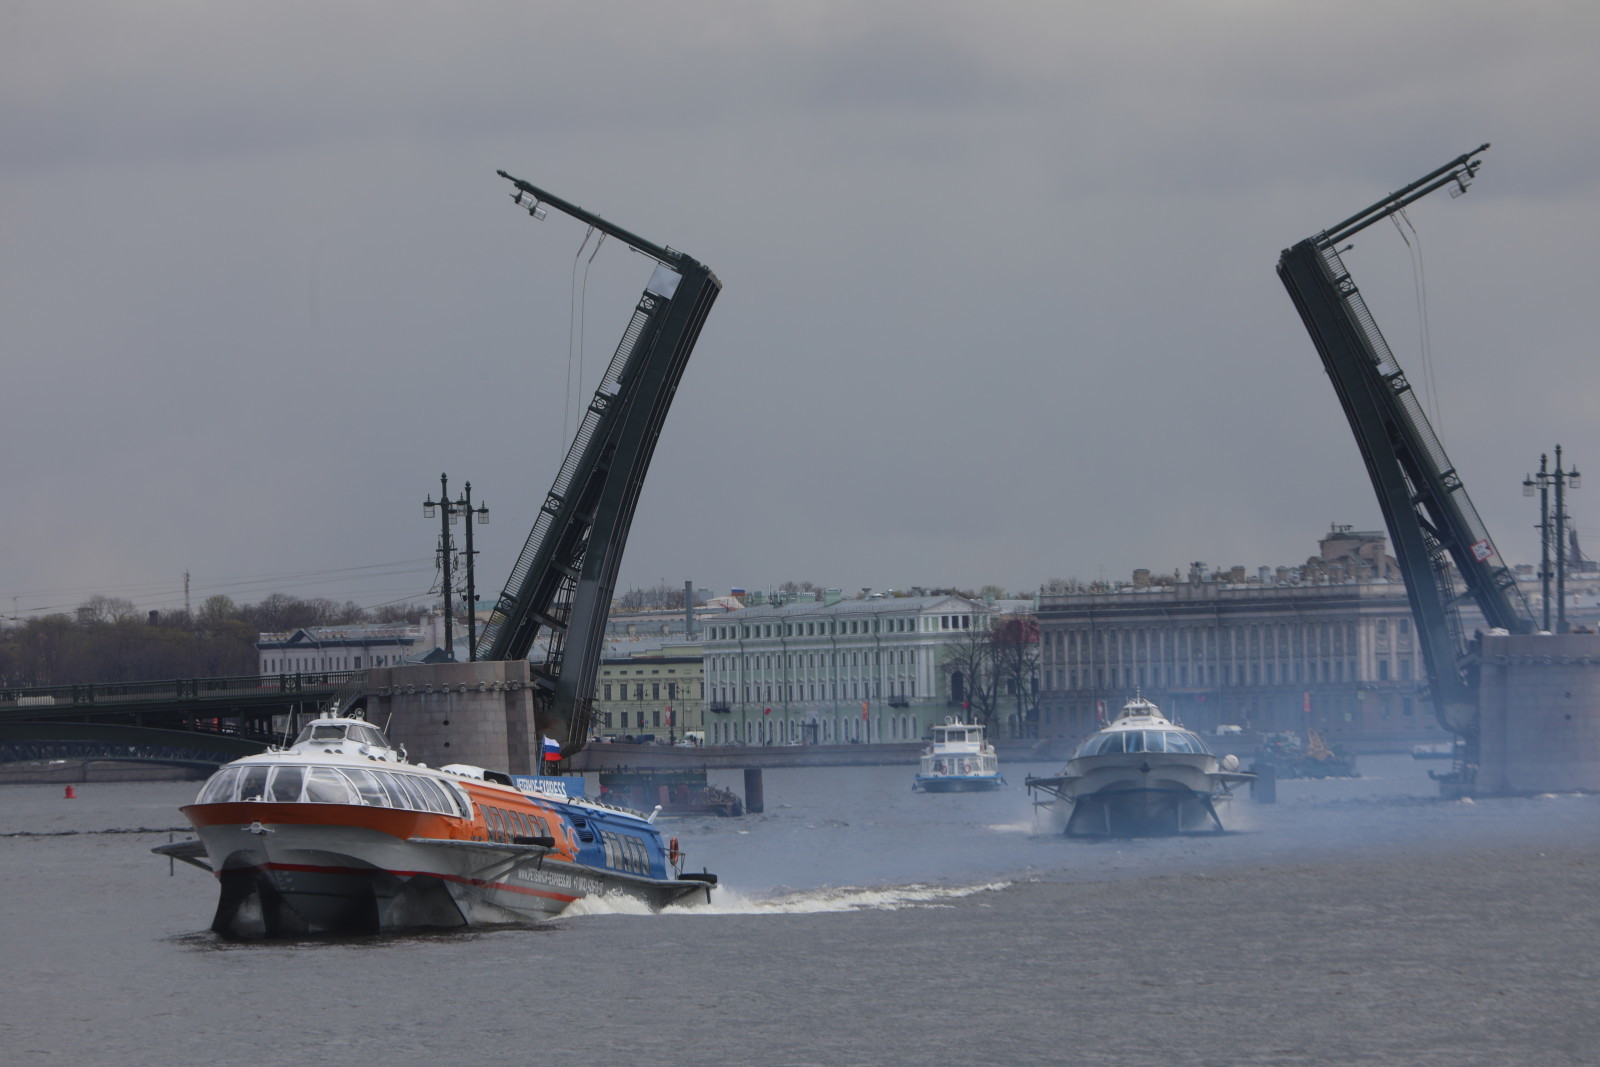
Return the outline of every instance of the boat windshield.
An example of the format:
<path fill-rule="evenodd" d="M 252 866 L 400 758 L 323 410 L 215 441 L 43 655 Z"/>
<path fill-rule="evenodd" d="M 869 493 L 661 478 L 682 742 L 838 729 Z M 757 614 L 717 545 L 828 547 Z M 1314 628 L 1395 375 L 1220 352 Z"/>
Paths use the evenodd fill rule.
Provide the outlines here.
<path fill-rule="evenodd" d="M 279 803 L 331 803 L 416 810 L 461 817 L 467 814 L 465 806 L 452 789 L 433 778 L 370 767 L 309 767 L 293 765 L 224 767 L 203 786 L 196 802 L 203 804 L 266 800 Z"/>
<path fill-rule="evenodd" d="M 1114 730 L 1096 734 L 1085 740 L 1077 751 L 1075 758 L 1126 753 L 1210 754 L 1210 750 L 1198 735 L 1182 730 Z"/>
<path fill-rule="evenodd" d="M 377 727 L 362 723 L 312 723 L 304 728 L 295 740 L 297 745 L 308 741 L 325 742 L 340 742 L 348 738 L 357 743 L 387 748 L 392 747 L 382 732 Z"/>

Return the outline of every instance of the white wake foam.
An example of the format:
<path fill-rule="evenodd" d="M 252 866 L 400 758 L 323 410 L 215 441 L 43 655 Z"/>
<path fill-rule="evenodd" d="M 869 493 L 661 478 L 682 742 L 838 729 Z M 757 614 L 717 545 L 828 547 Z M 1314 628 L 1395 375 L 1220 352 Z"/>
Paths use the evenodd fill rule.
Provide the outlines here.
<path fill-rule="evenodd" d="M 814 914 L 949 906 L 949 902 L 981 893 L 1000 891 L 1010 886 L 1008 881 L 969 886 L 929 886 L 917 884 L 894 887 L 830 887 L 786 893 L 770 897 L 752 897 L 725 887 L 714 890 L 711 902 L 683 903 L 668 906 L 659 914 L 682 916 Z M 618 894 L 606 894 L 577 899 L 560 914 L 562 918 L 602 915 L 650 915 L 650 910 L 643 902 Z"/>

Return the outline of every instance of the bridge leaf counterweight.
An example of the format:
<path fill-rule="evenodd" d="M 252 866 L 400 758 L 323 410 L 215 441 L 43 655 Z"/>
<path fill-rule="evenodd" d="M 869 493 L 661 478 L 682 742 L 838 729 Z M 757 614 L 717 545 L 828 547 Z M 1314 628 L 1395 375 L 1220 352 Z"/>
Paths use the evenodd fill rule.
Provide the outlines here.
<path fill-rule="evenodd" d="M 687 362 L 722 284 L 709 268 L 681 252 L 649 242 L 573 204 L 501 171 L 516 189 L 511 198 L 535 218 L 544 218 L 548 204 L 655 260 L 657 264 L 588 407 L 518 559 L 476 647 L 479 660 L 525 659 L 539 645 L 543 662 L 535 664 L 537 729 L 561 742 L 563 755 L 583 748 L 592 718 L 592 700 L 604 628 L 629 528 L 661 428 Z"/>
<path fill-rule="evenodd" d="M 1420 404 L 1340 256 L 1337 244 L 1439 188 L 1450 187 L 1453 196 L 1465 191 L 1480 166 L 1487 143 L 1437 169 L 1360 212 L 1282 252 L 1276 269 L 1317 349 L 1354 434 L 1374 488 L 1403 573 L 1438 716 L 1444 726 L 1467 739 L 1468 762 L 1476 764 L 1477 665 L 1472 642 L 1464 635 L 1458 607 L 1469 599 L 1476 604 L 1488 626 L 1519 633 L 1531 631 L 1531 615 L 1512 574 L 1502 560 L 1425 415 Z"/>

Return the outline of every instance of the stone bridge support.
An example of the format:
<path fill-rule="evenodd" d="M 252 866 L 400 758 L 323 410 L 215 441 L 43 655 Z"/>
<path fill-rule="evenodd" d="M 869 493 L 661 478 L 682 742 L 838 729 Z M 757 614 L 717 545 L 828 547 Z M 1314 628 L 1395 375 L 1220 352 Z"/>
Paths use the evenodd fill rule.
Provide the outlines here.
<path fill-rule="evenodd" d="M 1480 757 L 1475 790 L 1480 796 L 1600 790 L 1600 638 L 1593 634 L 1483 636 L 1479 697 Z"/>
<path fill-rule="evenodd" d="M 370 669 L 367 688 L 367 719 L 384 728 L 394 742 L 405 745 L 409 759 L 434 766 L 463 763 L 516 774 L 532 773 L 537 764 L 539 737 L 535 724 L 530 664 L 525 661 L 482 661 L 474 662 L 406 665 Z"/>

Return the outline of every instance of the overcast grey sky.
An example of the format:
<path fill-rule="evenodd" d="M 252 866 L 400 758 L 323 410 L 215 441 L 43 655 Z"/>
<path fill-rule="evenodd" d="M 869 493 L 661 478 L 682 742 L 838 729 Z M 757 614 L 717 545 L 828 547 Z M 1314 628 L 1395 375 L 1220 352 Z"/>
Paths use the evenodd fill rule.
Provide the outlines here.
<path fill-rule="evenodd" d="M 633 526 L 620 585 L 762 586 L 792 578 L 848 588 L 995 584 L 1026 591 L 1055 576 L 1122 578 L 1133 568 L 1302 563 L 1330 522 L 1380 526 L 1375 499 L 1330 385 L 1273 269 L 1280 250 L 1482 143 L 1494 143 L 1469 196 L 1414 206 L 1423 275 L 1393 226 L 1373 227 L 1346 258 L 1404 366 L 1434 393 L 1440 436 L 1507 559 L 1537 559 L 1536 516 L 1519 483 L 1558 440 L 1579 467 L 1600 467 L 1592 323 L 1594 240 L 1600 236 L 1600 4 L 1571 2 L 837 3 L 21 3 L 0 3 L 0 310 L 8 471 L 0 529 L 0 612 L 27 615 L 107 592 L 149 607 L 181 606 L 182 578 L 248 602 L 275 590 L 375 603 L 425 594 L 437 528 L 419 508 L 444 470 L 494 509 L 480 536 L 480 589 L 502 585 L 560 460 L 569 366 L 588 392 L 615 345 L 651 264 L 609 241 L 584 275 L 581 224 L 556 214 L 537 224 L 511 207 L 502 168 L 709 264 L 725 283 L 668 419 Z M 1600 528 L 1581 489 L 1570 509 L 1600 555 Z"/>

